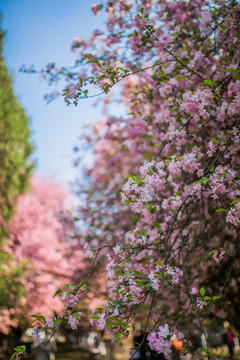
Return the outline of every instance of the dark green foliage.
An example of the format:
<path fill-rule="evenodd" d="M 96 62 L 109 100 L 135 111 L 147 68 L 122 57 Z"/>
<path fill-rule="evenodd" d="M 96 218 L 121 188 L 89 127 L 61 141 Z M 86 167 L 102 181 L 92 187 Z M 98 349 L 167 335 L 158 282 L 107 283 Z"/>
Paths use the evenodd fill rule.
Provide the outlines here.
<path fill-rule="evenodd" d="M 4 34 L 0 29 L 0 212 L 1 220 L 9 220 L 14 210 L 14 203 L 17 196 L 22 193 L 25 192 L 28 186 L 33 164 L 30 158 L 33 148 L 30 139 L 29 120 L 26 116 L 23 108 L 22 108 L 13 92 L 12 83 L 12 79 L 8 72 L 2 53 Z"/>

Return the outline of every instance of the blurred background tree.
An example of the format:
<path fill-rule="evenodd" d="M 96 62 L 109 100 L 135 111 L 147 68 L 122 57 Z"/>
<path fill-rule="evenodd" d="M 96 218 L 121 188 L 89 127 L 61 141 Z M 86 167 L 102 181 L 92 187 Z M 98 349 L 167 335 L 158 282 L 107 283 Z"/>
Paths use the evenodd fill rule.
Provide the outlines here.
<path fill-rule="evenodd" d="M 21 266 L 17 266 L 13 256 L 9 251 L 7 244 L 5 240 L 8 234 L 9 223 L 14 213 L 14 207 L 17 197 L 28 189 L 29 185 L 29 181 L 32 174 L 34 163 L 31 157 L 33 151 L 33 147 L 30 138 L 29 120 L 14 94 L 12 83 L 12 78 L 8 71 L 3 55 L 4 33 L 1 29 L 1 17 L 0 20 L 0 247 L 0 312 L 2 315 L 15 305 L 18 300 L 24 295 L 24 286 L 22 282 L 24 268 L 23 263 Z M 0 332 L 0 345 L 5 337 Z"/>
<path fill-rule="evenodd" d="M 33 151 L 33 146 L 30 137 L 29 120 L 20 104 L 14 94 L 12 83 L 12 78 L 8 71 L 3 55 L 4 34 L 0 27 L 0 215 L 1 224 L 0 231 L 0 237 L 4 235 L 5 224 L 13 214 L 14 208 L 14 203 L 18 195 L 26 191 L 29 185 L 29 180 L 31 176 L 34 164 L 31 155 Z"/>

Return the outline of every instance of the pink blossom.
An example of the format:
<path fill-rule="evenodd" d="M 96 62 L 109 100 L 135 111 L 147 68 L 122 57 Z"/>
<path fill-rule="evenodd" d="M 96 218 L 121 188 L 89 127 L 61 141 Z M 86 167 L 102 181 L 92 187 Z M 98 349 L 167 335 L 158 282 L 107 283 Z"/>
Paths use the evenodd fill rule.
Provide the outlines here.
<path fill-rule="evenodd" d="M 92 250 L 90 248 L 88 244 L 89 243 L 85 243 L 84 248 L 83 246 L 86 256 L 89 258 L 93 258 L 94 255 Z"/>
<path fill-rule="evenodd" d="M 97 319 L 92 319 L 91 317 L 90 322 L 93 326 L 95 326 L 103 330 L 104 329 L 106 325 L 105 312 L 103 312 L 97 316 L 99 316 L 99 318 Z"/>
<path fill-rule="evenodd" d="M 75 295 L 71 294 L 64 293 L 61 297 L 64 302 L 68 308 L 69 307 L 74 308 L 77 304 L 78 303 L 78 299 Z"/>
<path fill-rule="evenodd" d="M 222 260 L 223 260 L 225 252 L 226 251 L 222 250 L 220 251 L 216 251 L 213 253 L 213 257 L 214 259 L 217 263 L 221 261 Z"/>
<path fill-rule="evenodd" d="M 192 289 L 191 287 L 190 294 L 193 295 L 197 295 L 198 293 L 197 289 L 194 287 Z"/>
<path fill-rule="evenodd" d="M 161 326 L 160 325 L 158 334 L 160 337 L 167 338 L 169 334 L 169 328 L 168 324 L 163 325 L 165 326 Z"/>
<path fill-rule="evenodd" d="M 46 325 L 49 327 L 54 327 L 54 318 L 52 317 L 45 317 L 46 321 Z"/>
<path fill-rule="evenodd" d="M 78 323 L 79 325 L 79 320 L 74 316 L 73 315 L 69 315 L 68 322 L 73 330 L 76 330 L 77 328 Z"/>
<path fill-rule="evenodd" d="M 159 353 L 164 353 L 164 355 L 168 356 L 171 352 L 171 343 L 169 340 L 165 340 L 165 338 L 169 335 L 169 331 L 167 323 L 164 327 L 159 327 L 160 331 L 161 332 L 154 332 L 149 334 L 147 338 L 149 345 L 151 349 L 156 351 Z"/>
<path fill-rule="evenodd" d="M 92 4 L 91 7 L 92 11 L 94 14 L 95 15 L 99 15 L 100 14 L 101 6 L 102 8 L 101 4 Z"/>
<path fill-rule="evenodd" d="M 196 305 L 197 303 L 197 307 L 199 307 L 200 309 L 204 309 L 203 308 L 205 304 L 205 303 L 201 298 L 197 298 Z"/>
<path fill-rule="evenodd" d="M 36 325 L 33 329 L 32 334 L 34 337 L 34 341 L 38 342 L 42 342 L 42 338 L 41 340 L 40 335 L 41 337 L 39 325 Z"/>

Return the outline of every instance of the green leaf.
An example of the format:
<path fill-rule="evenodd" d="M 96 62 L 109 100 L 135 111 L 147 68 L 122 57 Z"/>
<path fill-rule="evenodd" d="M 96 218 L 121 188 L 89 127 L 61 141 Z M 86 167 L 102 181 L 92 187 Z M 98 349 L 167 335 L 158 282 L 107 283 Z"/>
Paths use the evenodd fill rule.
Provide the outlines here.
<path fill-rule="evenodd" d="M 219 208 L 215 211 L 218 212 L 227 212 L 227 210 L 223 208 Z"/>
<path fill-rule="evenodd" d="M 238 80 L 240 80 L 240 75 L 238 74 L 234 74 L 233 77 Z"/>
<path fill-rule="evenodd" d="M 217 137 L 225 144 L 227 144 L 227 140 L 219 136 Z"/>
<path fill-rule="evenodd" d="M 113 322 L 109 324 L 111 328 L 112 327 L 120 327 L 121 325 L 120 321 L 116 322 Z"/>
<path fill-rule="evenodd" d="M 20 345 L 22 346 L 18 346 L 15 348 L 13 349 L 17 352 L 25 352 L 26 350 L 26 346 L 24 345 Z"/>
<path fill-rule="evenodd" d="M 226 30 L 227 28 L 228 27 L 222 24 L 217 25 L 223 30 Z"/>
<path fill-rule="evenodd" d="M 119 318 L 115 316 L 109 316 L 108 319 L 117 321 L 118 322 L 119 322 Z"/>
<path fill-rule="evenodd" d="M 178 76 L 174 78 L 178 81 L 181 80 L 188 78 L 185 76 Z"/>
<path fill-rule="evenodd" d="M 219 251 L 217 250 L 219 249 L 216 249 L 212 250 L 210 253 L 209 251 L 209 255 L 211 255 Z"/>
<path fill-rule="evenodd" d="M 155 266 L 156 265 L 160 265 L 161 267 L 164 263 L 164 261 L 154 261 Z"/>
<path fill-rule="evenodd" d="M 123 261 L 123 265 L 130 260 L 132 259 L 130 257 L 128 258 Z"/>
<path fill-rule="evenodd" d="M 46 320 L 44 316 L 34 315 L 36 314 L 32 315 L 31 316 L 31 317 L 42 321 L 42 322 L 46 323 Z"/>
<path fill-rule="evenodd" d="M 132 179 L 134 181 L 136 181 L 136 177 L 132 175 L 125 175 L 125 177 Z"/>
<path fill-rule="evenodd" d="M 213 299 L 214 301 L 220 299 L 220 296 L 213 296 Z"/>
<path fill-rule="evenodd" d="M 151 286 L 150 282 L 149 284 L 148 282 L 145 286 L 145 287 L 147 291 L 150 290 Z"/>
<path fill-rule="evenodd" d="M 237 70 L 233 68 L 228 68 L 223 71 L 229 72 L 233 72 L 233 73 L 237 72 Z"/>
<path fill-rule="evenodd" d="M 128 200 L 124 201 L 124 204 L 127 205 L 133 202 L 132 200 Z"/>
<path fill-rule="evenodd" d="M 208 79 L 204 80 L 204 84 L 205 82 L 208 86 L 209 85 L 212 89 L 214 85 L 212 80 L 211 79 Z"/>
<path fill-rule="evenodd" d="M 90 315 L 90 319 L 100 319 L 100 316 L 96 315 L 92 315 L 91 317 Z"/>
<path fill-rule="evenodd" d="M 155 222 L 151 225 L 153 225 L 153 227 L 158 228 L 156 229 L 161 230 L 161 225 L 157 222 Z"/>
<path fill-rule="evenodd" d="M 204 177 L 199 180 L 193 183 L 201 183 L 205 184 L 210 180 L 208 178 Z"/>
<path fill-rule="evenodd" d="M 84 279 L 83 281 L 79 283 L 77 287 L 80 289 L 82 285 L 86 282 Z"/>
<path fill-rule="evenodd" d="M 210 168 L 210 171 L 213 173 L 215 169 L 214 165 L 213 164 Z"/>
<path fill-rule="evenodd" d="M 216 144 L 219 144 L 219 142 L 216 138 L 212 138 L 211 141 L 212 142 Z"/>
<path fill-rule="evenodd" d="M 115 342 L 117 342 L 120 336 L 120 333 L 118 332 L 116 333 L 115 334 Z"/>
<path fill-rule="evenodd" d="M 136 277 L 137 276 L 141 277 L 142 275 L 142 273 L 140 271 L 134 270 L 133 273 Z"/>
<path fill-rule="evenodd" d="M 143 288 L 144 286 L 143 282 L 137 279 L 134 280 L 136 284 Z"/>
<path fill-rule="evenodd" d="M 81 320 L 81 315 L 78 313 L 73 313 L 72 315 L 78 319 Z"/>
<path fill-rule="evenodd" d="M 231 204 L 232 205 L 240 201 L 240 199 L 236 199 L 232 201 Z"/>
<path fill-rule="evenodd" d="M 62 290 L 59 288 L 55 293 L 53 297 L 54 299 L 58 294 L 62 293 Z"/>
<path fill-rule="evenodd" d="M 205 295 L 206 290 L 204 288 L 200 288 L 200 293 L 202 297 Z"/>
<path fill-rule="evenodd" d="M 18 353 L 19 352 L 14 352 L 12 355 L 10 360 L 13 360 L 15 358 Z"/>

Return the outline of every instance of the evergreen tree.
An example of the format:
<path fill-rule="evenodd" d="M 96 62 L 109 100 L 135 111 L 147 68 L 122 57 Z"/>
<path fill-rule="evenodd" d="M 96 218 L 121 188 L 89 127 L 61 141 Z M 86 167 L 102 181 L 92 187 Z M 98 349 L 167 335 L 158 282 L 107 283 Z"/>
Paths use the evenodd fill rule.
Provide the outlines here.
<path fill-rule="evenodd" d="M 4 234 L 6 230 L 4 230 L 6 223 L 10 218 L 14 210 L 14 201 L 18 195 L 26 191 L 29 184 L 29 180 L 33 166 L 33 163 L 30 157 L 33 151 L 33 147 L 30 139 L 29 120 L 25 114 L 25 112 L 14 94 L 12 84 L 12 79 L 7 69 L 2 52 L 4 39 L 4 33 L 0 30 L 0 218 L 1 222 L 0 239 Z"/>

